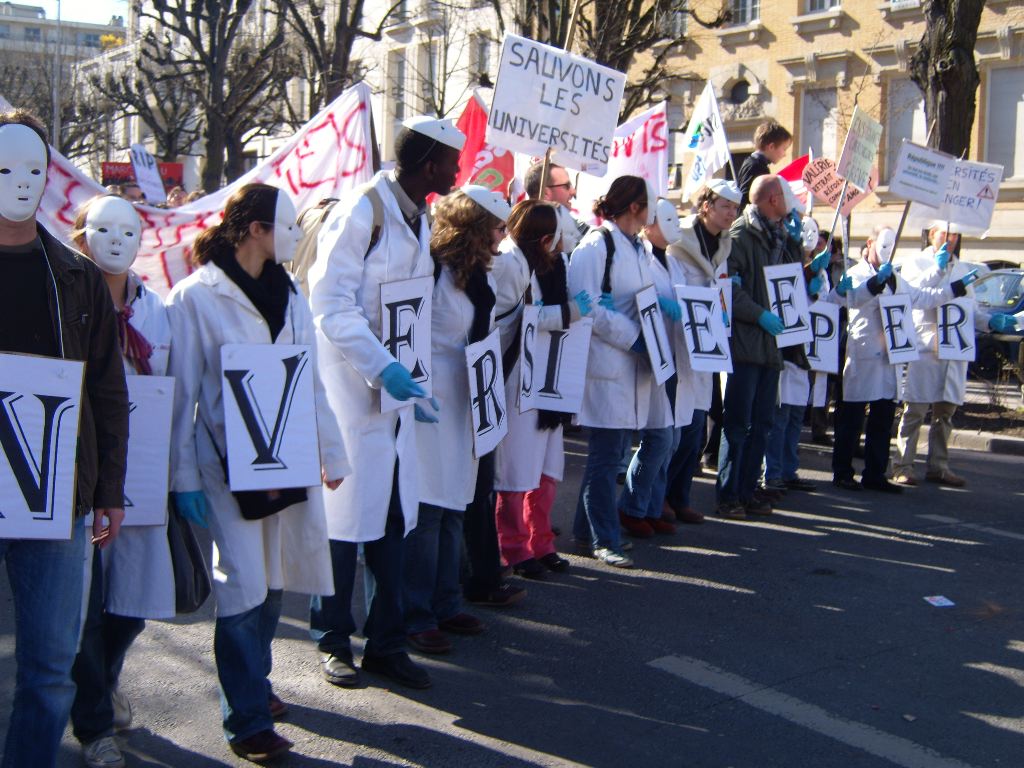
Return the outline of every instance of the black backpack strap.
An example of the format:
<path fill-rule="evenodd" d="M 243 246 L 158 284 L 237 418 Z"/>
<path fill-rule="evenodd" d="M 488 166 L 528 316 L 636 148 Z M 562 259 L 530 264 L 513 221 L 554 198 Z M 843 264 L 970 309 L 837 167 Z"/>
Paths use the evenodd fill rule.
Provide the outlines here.
<path fill-rule="evenodd" d="M 601 289 L 602 293 L 612 293 L 611 278 L 611 272 L 615 249 L 612 233 L 608 229 L 602 228 L 601 231 L 605 242 L 606 250 L 606 258 L 603 276 L 601 284 Z"/>
<path fill-rule="evenodd" d="M 435 261 L 434 266 L 434 271 L 433 273 L 435 285 L 438 281 L 443 270 L 443 266 L 441 262 Z"/>

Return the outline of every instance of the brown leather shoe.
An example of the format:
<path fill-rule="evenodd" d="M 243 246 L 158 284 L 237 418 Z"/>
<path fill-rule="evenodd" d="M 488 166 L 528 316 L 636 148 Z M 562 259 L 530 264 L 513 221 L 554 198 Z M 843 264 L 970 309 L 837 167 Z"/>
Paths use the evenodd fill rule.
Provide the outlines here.
<path fill-rule="evenodd" d="M 451 617 L 438 622 L 438 628 L 446 632 L 464 635 L 476 635 L 485 631 L 486 627 L 484 623 L 476 617 L 470 614 L 461 612 Z"/>
<path fill-rule="evenodd" d="M 407 636 L 407 640 L 410 646 L 422 653 L 434 655 L 441 655 L 449 653 L 452 649 L 452 645 L 444 633 L 437 629 L 431 629 L 416 633 L 411 633 Z"/>
<path fill-rule="evenodd" d="M 673 523 L 659 519 L 648 519 L 647 521 L 656 534 L 669 535 L 676 533 L 676 527 Z"/>
<path fill-rule="evenodd" d="M 644 518 L 638 518 L 630 516 L 620 511 L 619 514 L 620 524 L 631 537 L 638 538 L 649 538 L 653 536 L 654 530 L 648 521 Z"/>
<path fill-rule="evenodd" d="M 287 704 L 274 693 L 270 693 L 268 697 L 268 705 L 272 719 L 278 719 L 287 715 L 289 709 Z"/>
<path fill-rule="evenodd" d="M 266 729 L 244 739 L 230 743 L 231 750 L 237 755 L 251 762 L 260 764 L 269 762 L 289 751 L 294 744 L 278 734 L 272 729 Z"/>
<path fill-rule="evenodd" d="M 744 505 L 737 502 L 723 502 L 718 505 L 716 509 L 716 513 L 720 518 L 738 520 L 746 519 L 746 513 Z"/>
<path fill-rule="evenodd" d="M 925 477 L 926 481 L 957 488 L 966 486 L 966 480 L 948 470 L 936 472 L 930 470 Z"/>
<path fill-rule="evenodd" d="M 704 523 L 705 519 L 704 515 L 690 507 L 685 507 L 675 513 L 677 521 L 686 524 L 700 524 Z"/>
<path fill-rule="evenodd" d="M 756 497 L 744 505 L 745 511 L 748 516 L 770 516 L 772 513 L 772 505 L 766 500 Z"/>

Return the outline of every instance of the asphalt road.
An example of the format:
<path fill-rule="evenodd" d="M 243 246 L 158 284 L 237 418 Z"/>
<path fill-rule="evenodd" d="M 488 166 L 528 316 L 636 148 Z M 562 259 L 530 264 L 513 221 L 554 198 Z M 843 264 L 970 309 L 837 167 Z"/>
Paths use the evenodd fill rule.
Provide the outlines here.
<path fill-rule="evenodd" d="M 965 491 L 925 486 L 896 497 L 835 492 L 827 480 L 828 453 L 803 450 L 807 477 L 822 482 L 818 494 L 791 494 L 771 520 L 754 523 L 714 521 L 636 544 L 637 570 L 618 571 L 574 555 L 569 573 L 528 585 L 528 600 L 507 612 L 480 610 L 490 630 L 476 638 L 456 638 L 452 655 L 425 659 L 436 684 L 428 691 L 388 690 L 378 678 L 355 692 L 332 687 L 320 678 L 306 632 L 306 600 L 289 596 L 275 646 L 274 688 L 292 707 L 280 731 L 297 744 L 288 766 L 391 766 L 666 766 L 692 768 L 835 768 L 1024 766 L 1024 626 L 1021 609 L 1024 459 L 955 451 L 954 467 L 970 481 Z M 223 743 L 212 654 L 212 621 L 206 612 L 181 622 L 150 624 L 128 658 L 122 684 L 135 705 L 135 724 L 119 736 L 131 765 L 201 768 L 239 764 Z M 0 724 L 6 725 L 14 674 L 11 600 L 4 575 L 0 578 Z M 568 532 L 585 448 L 573 439 L 567 479 L 559 491 L 555 522 Z M 713 501 L 713 477 L 697 480 L 696 500 L 707 510 Z M 60 765 L 80 766 L 78 745 L 67 733 Z M 923 598 L 941 594 L 956 605 L 935 608 Z"/>

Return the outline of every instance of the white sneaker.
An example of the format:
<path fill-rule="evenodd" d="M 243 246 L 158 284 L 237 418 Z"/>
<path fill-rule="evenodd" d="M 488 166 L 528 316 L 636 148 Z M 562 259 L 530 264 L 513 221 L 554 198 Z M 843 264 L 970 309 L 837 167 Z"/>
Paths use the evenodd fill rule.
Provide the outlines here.
<path fill-rule="evenodd" d="M 129 697 L 117 688 L 111 692 L 111 700 L 113 707 L 113 727 L 117 730 L 122 730 L 127 729 L 131 725 L 133 717 L 133 711 Z"/>
<path fill-rule="evenodd" d="M 124 768 L 125 764 L 124 757 L 113 738 L 108 736 L 93 741 L 83 745 L 83 762 L 89 768 Z"/>
<path fill-rule="evenodd" d="M 593 554 L 596 559 L 610 566 L 620 568 L 629 568 L 633 567 L 633 561 L 629 556 L 608 548 L 599 548 L 594 550 Z"/>

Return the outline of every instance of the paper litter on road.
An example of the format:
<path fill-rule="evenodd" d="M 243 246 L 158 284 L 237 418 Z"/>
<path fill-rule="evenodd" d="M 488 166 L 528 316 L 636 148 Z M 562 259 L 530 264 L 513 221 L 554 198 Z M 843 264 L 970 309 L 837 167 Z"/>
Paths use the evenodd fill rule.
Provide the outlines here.
<path fill-rule="evenodd" d="M 955 605 L 955 603 L 944 596 L 938 595 L 940 596 L 927 596 L 923 598 L 930 604 L 935 607 L 950 607 Z"/>

